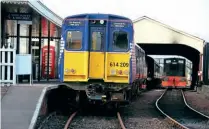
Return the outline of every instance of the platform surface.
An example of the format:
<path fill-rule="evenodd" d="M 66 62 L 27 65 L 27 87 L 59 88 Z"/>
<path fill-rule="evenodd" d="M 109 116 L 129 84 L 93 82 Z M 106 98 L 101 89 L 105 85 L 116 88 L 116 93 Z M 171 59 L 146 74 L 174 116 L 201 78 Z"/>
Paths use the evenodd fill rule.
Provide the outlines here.
<path fill-rule="evenodd" d="M 11 86 L 6 93 L 1 101 L 1 129 L 28 129 L 29 126 L 38 101 L 43 89 L 46 86 Z"/>

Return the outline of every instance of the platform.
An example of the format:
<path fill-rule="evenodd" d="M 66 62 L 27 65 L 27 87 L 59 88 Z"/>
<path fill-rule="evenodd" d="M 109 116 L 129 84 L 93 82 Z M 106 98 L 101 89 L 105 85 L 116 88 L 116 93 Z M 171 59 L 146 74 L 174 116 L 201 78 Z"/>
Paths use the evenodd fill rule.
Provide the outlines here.
<path fill-rule="evenodd" d="M 1 126 L 2 128 L 0 129 L 28 129 L 29 126 L 38 101 L 44 87 L 48 86 L 46 85 L 42 85 L 44 86 L 11 86 L 6 93 L 1 101 L 1 112 L 2 118 L 1 122 L 2 122 Z"/>

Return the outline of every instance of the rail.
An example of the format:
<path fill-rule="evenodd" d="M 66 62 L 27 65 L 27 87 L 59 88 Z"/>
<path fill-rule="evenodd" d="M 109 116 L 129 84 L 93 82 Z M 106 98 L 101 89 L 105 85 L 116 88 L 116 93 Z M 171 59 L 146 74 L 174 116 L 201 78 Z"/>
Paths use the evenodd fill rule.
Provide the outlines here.
<path fill-rule="evenodd" d="M 75 116 L 76 116 L 77 112 L 73 112 L 75 113 L 71 114 L 68 120 L 65 125 L 64 129 L 68 129 L 70 125 L 70 124 Z M 117 112 L 117 116 L 121 127 L 122 129 L 126 129 L 126 128 L 123 122 L 119 112 Z"/>
<path fill-rule="evenodd" d="M 164 96 L 168 89 L 166 89 L 164 93 L 158 98 L 155 104 L 158 110 L 167 118 L 168 118 L 169 122 L 177 126 L 178 128 L 183 129 L 190 129 L 188 128 L 175 120 L 161 110 L 158 105 L 159 100 Z"/>

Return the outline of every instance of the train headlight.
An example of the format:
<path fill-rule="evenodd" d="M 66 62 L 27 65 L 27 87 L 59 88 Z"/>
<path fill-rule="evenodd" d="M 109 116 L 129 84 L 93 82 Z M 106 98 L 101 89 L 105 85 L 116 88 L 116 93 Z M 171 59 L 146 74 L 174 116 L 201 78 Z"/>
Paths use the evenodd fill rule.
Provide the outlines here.
<path fill-rule="evenodd" d="M 104 20 L 100 20 L 100 24 L 104 24 Z"/>
<path fill-rule="evenodd" d="M 123 71 L 122 73 L 122 70 L 119 70 L 118 73 L 120 75 L 122 75 Z"/>
<path fill-rule="evenodd" d="M 73 73 L 77 72 L 73 69 L 71 69 L 71 72 Z"/>
<path fill-rule="evenodd" d="M 129 73 L 128 69 L 127 71 L 126 69 L 124 72 L 125 75 L 128 75 Z"/>
<path fill-rule="evenodd" d="M 167 81 L 168 81 L 168 78 L 166 77 L 162 80 Z"/>
<path fill-rule="evenodd" d="M 187 80 L 185 78 L 181 78 L 180 81 L 183 82 Z"/>
<path fill-rule="evenodd" d="M 116 74 L 116 70 L 112 69 L 111 71 L 111 75 L 115 75 Z"/>
<path fill-rule="evenodd" d="M 65 71 L 67 73 L 71 72 L 70 71 L 70 70 L 66 68 Z"/>

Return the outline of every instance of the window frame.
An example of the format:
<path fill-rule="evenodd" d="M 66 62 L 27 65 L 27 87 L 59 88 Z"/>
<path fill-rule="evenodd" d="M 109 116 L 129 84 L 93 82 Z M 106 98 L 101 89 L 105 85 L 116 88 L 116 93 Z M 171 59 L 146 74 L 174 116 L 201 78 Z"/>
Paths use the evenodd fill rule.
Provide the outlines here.
<path fill-rule="evenodd" d="M 100 52 L 100 51 L 105 51 L 105 45 L 106 45 L 106 34 L 104 30 L 104 37 L 103 37 L 103 41 L 101 40 L 101 44 L 100 44 L 101 45 L 101 48 L 99 50 L 96 49 L 96 50 L 94 50 L 92 49 L 92 41 L 93 41 L 93 39 L 92 36 L 94 32 L 98 33 L 97 32 L 103 32 L 103 31 L 91 31 L 91 33 L 90 34 L 91 36 L 90 36 L 91 38 L 90 38 L 90 51 Z M 102 39 L 102 38 L 101 38 Z"/>
<path fill-rule="evenodd" d="M 114 29 L 111 34 L 112 34 L 111 37 L 112 35 L 111 44 L 111 50 L 114 52 L 128 52 L 130 48 L 130 43 L 129 42 L 130 40 L 129 35 L 130 35 L 128 31 L 123 29 L 118 29 L 120 30 Z M 127 45 L 128 45 L 126 50 L 116 50 L 115 51 L 113 42 L 114 40 L 114 33 L 116 32 L 120 32 L 120 31 L 128 33 L 127 34 Z"/>
<path fill-rule="evenodd" d="M 66 39 L 65 37 L 65 49 L 69 51 L 81 51 L 83 48 L 83 40 L 84 34 L 83 36 L 83 31 L 79 29 L 74 29 L 70 30 L 66 30 L 65 35 Z M 74 49 L 70 48 L 67 46 L 68 42 L 67 43 L 68 37 L 68 33 L 69 31 L 74 32 L 78 32 L 78 30 L 81 34 L 81 47 L 78 49 Z"/>

